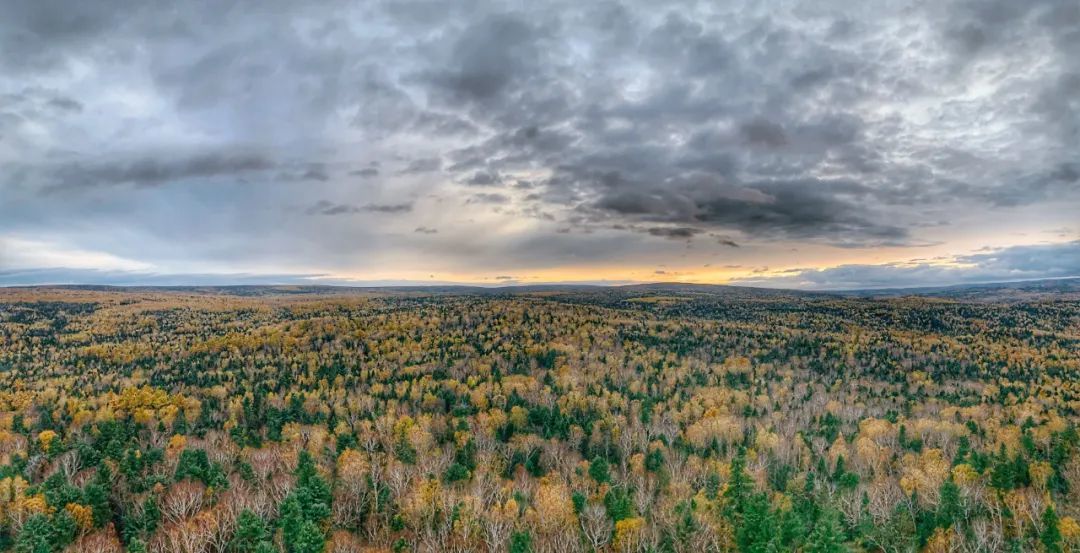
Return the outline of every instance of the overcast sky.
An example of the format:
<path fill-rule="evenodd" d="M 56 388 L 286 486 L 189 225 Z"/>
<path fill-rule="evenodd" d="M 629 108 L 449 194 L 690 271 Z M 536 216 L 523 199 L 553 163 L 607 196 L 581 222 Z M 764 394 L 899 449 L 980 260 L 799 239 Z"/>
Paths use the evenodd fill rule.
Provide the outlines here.
<path fill-rule="evenodd" d="M 1080 275 L 1080 4 L 1074 0 L 747 2 L 568 2 L 207 0 L 183 2 L 7 0 L 0 22 L 0 283 L 478 283 L 687 281 L 823 288 L 930 285 Z"/>

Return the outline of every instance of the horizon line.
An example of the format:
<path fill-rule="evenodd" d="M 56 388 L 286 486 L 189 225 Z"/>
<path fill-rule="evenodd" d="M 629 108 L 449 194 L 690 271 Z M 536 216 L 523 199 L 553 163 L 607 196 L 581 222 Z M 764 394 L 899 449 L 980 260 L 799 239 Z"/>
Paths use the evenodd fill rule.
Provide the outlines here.
<path fill-rule="evenodd" d="M 452 288 L 493 290 L 538 287 L 566 287 L 619 288 L 653 286 L 703 286 L 812 293 L 835 293 L 869 291 L 935 290 L 939 289 L 1071 280 L 1080 279 L 1080 275 L 1068 276 L 970 282 L 934 285 L 898 286 L 873 286 L 850 288 L 807 288 L 777 287 L 743 284 L 677 281 L 552 281 L 529 283 L 497 284 L 449 282 L 422 284 L 388 284 L 298 283 L 294 282 L 266 283 L 238 283 L 224 284 L 214 283 L 192 284 L 115 284 L 69 283 L 0 284 L 0 289 L 69 288 L 94 289 L 152 289 L 163 290 L 191 288 L 274 288 L 297 287 L 339 289 L 415 289 Z"/>

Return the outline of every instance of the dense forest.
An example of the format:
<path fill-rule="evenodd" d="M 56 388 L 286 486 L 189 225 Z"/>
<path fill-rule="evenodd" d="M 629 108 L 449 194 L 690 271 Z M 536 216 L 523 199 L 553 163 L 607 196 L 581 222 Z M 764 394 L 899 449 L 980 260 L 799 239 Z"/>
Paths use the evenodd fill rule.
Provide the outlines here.
<path fill-rule="evenodd" d="M 909 552 L 1080 551 L 1080 379 L 1080 299 L 1028 295 L 1017 300 L 902 296 L 877 298 L 671 287 L 478 293 L 264 291 L 0 289 L 0 550 L 33 553 L 64 551 L 213 553 L 420 552 Z"/>

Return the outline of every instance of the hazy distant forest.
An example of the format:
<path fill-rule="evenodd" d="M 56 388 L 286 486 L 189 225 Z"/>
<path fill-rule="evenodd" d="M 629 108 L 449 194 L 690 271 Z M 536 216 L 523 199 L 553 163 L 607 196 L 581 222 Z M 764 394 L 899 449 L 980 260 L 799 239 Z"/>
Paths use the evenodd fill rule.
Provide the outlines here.
<path fill-rule="evenodd" d="M 909 552 L 1080 551 L 1080 436 L 1076 425 L 1080 394 L 1080 297 L 1014 293 L 863 298 L 716 288 L 673 286 L 504 293 L 311 292 L 285 289 L 175 290 L 0 289 L 0 550 L 24 553 L 71 552 L 284 553 L 349 552 Z"/>

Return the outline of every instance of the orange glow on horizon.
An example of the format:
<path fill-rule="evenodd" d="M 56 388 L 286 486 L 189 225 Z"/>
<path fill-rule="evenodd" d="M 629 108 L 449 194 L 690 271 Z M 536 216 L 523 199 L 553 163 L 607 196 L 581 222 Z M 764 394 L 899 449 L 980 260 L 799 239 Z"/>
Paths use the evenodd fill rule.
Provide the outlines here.
<path fill-rule="evenodd" d="M 968 265 L 958 260 L 958 256 L 909 257 L 888 261 L 881 260 L 882 249 L 870 254 L 845 256 L 835 262 L 813 263 L 795 263 L 772 267 L 692 265 L 658 267 L 654 265 L 596 266 L 581 265 L 544 268 L 511 272 L 489 271 L 485 272 L 443 271 L 436 272 L 415 270 L 354 273 L 334 273 L 312 279 L 313 283 L 321 281 L 355 281 L 359 284 L 368 281 L 410 281 L 418 283 L 430 282 L 488 286 L 528 284 L 589 282 L 618 284 L 623 283 L 674 282 L 702 284 L 728 284 L 749 279 L 764 279 L 791 275 L 804 270 L 823 270 L 846 265 L 929 265 L 960 268 Z M 894 248 L 898 251 L 911 252 L 911 248 Z"/>

